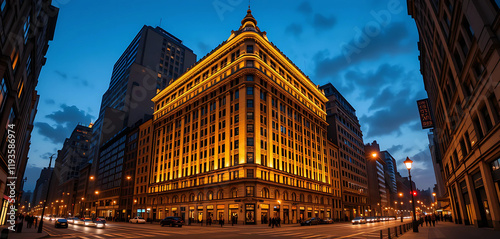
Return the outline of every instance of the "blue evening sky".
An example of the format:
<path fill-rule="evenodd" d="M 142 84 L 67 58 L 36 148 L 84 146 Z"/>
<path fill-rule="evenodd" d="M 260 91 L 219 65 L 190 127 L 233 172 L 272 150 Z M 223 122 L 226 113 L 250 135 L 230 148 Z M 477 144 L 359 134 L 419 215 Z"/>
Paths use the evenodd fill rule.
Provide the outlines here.
<path fill-rule="evenodd" d="M 382 150 L 388 150 L 396 159 L 402 176 L 408 175 L 402 162 L 408 156 L 415 161 L 413 175 L 418 187 L 423 189 L 432 188 L 435 182 L 428 145 L 427 130 L 421 130 L 416 101 L 427 97 L 419 70 L 418 52 L 417 48 L 418 34 L 414 21 L 407 15 L 406 0 L 375 1 L 371 0 L 274 1 L 252 0 L 251 8 L 261 30 L 267 32 L 268 38 L 319 86 L 331 81 L 356 109 L 366 144 L 376 139 Z M 248 1 L 241 0 L 175 1 L 146 0 L 142 1 L 113 0 L 99 1 L 53 0 L 53 4 L 60 8 L 54 40 L 50 44 L 47 56 L 48 60 L 41 73 L 37 89 L 40 97 L 26 175 L 28 179 L 25 185 L 26 190 L 33 190 L 41 169 L 48 166 L 48 157 L 62 147 L 64 140 L 79 122 L 86 125 L 96 120 L 102 96 L 109 84 L 113 65 L 143 25 L 159 26 L 161 18 L 161 27 L 179 38 L 201 58 L 230 36 L 231 30 L 238 29 L 248 7 Z"/>

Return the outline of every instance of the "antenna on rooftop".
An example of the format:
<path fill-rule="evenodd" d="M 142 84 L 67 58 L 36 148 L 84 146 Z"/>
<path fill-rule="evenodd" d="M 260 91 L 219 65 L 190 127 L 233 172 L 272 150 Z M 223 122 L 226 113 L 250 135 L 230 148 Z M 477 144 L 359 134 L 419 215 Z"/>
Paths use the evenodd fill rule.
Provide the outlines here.
<path fill-rule="evenodd" d="M 161 29 L 162 18 L 160 18 L 160 22 L 159 25 Z"/>

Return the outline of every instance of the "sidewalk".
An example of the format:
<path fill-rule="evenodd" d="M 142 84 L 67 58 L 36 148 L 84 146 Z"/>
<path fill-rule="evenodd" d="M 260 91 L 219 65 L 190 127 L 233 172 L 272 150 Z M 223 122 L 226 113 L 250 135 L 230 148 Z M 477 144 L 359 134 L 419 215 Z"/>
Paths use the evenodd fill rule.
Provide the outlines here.
<path fill-rule="evenodd" d="M 11 231 L 9 231 L 8 236 L 7 238 L 10 239 L 28 239 L 26 238 L 32 239 L 48 237 L 49 234 L 47 232 L 43 231 L 41 233 L 37 233 L 38 229 L 38 228 L 31 227 L 33 228 L 26 228 L 26 223 L 23 223 L 22 233 L 18 233 Z M 1 226 L 0 230 L 1 231 L 6 228 L 6 227 Z M 49 226 L 51 225 L 47 223 L 47 224 L 43 226 Z"/>
<path fill-rule="evenodd" d="M 423 238 L 434 239 L 440 239 L 447 238 L 460 239 L 479 238 L 483 239 L 496 238 L 500 238 L 500 231 L 495 231 L 490 228 L 477 228 L 473 226 L 465 226 L 458 224 L 459 225 L 449 222 L 440 222 L 434 227 L 419 227 L 419 233 L 414 233 L 411 229 L 398 238 L 401 239 L 419 239 Z"/>

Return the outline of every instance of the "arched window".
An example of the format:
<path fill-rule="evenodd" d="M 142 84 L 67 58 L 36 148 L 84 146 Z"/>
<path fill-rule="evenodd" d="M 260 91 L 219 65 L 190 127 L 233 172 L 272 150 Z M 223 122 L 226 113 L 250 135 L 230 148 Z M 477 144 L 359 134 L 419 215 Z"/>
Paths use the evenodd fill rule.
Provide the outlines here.
<path fill-rule="evenodd" d="M 186 196 L 183 194 L 181 197 L 181 201 L 182 203 L 186 202 Z"/>
<path fill-rule="evenodd" d="M 223 199 L 223 190 L 219 190 L 217 194 L 217 199 L 220 199 L 218 200 Z"/>
<path fill-rule="evenodd" d="M 190 194 L 189 199 L 190 202 L 194 202 L 195 200 L 195 195 L 194 194 Z"/>
<path fill-rule="evenodd" d="M 297 201 L 297 197 L 295 193 L 292 193 L 292 201 Z"/>
<path fill-rule="evenodd" d="M 279 190 L 275 190 L 275 199 L 279 199 L 280 197 L 280 195 Z"/>
<path fill-rule="evenodd" d="M 288 192 L 285 191 L 283 194 L 283 200 L 289 200 L 288 197 Z"/>
<path fill-rule="evenodd" d="M 304 202 L 304 195 L 302 194 L 300 194 L 300 202 Z"/>
<path fill-rule="evenodd" d="M 265 198 L 269 198 L 269 190 L 267 188 L 263 188 L 261 192 L 261 197 Z"/>
<path fill-rule="evenodd" d="M 154 205 L 156 203 L 156 199 L 154 198 L 152 198 L 152 204 Z"/>
<path fill-rule="evenodd" d="M 169 200 L 169 197 L 165 197 L 164 203 L 167 204 L 168 204 Z"/>
<path fill-rule="evenodd" d="M 238 197 L 237 192 L 237 188 L 232 188 L 231 191 L 231 198 L 237 198 Z"/>
<path fill-rule="evenodd" d="M 320 203 L 323 204 L 324 204 L 324 198 L 322 196 L 320 199 Z"/>
<path fill-rule="evenodd" d="M 312 203 L 312 196 L 310 195 L 308 195 L 308 202 L 311 203 Z"/>
<path fill-rule="evenodd" d="M 177 203 L 178 201 L 178 196 L 174 196 L 172 199 L 172 203 Z"/>
<path fill-rule="evenodd" d="M 207 195 L 207 200 L 213 200 L 213 192 L 211 191 L 209 191 Z"/>
<path fill-rule="evenodd" d="M 198 195 L 197 199 L 198 201 L 202 201 L 203 199 L 203 194 L 200 192 Z"/>
<path fill-rule="evenodd" d="M 163 204 L 163 197 L 160 197 L 159 200 L 159 204 Z"/>
<path fill-rule="evenodd" d="M 317 195 L 314 200 L 314 203 L 318 204 L 319 202 Z"/>

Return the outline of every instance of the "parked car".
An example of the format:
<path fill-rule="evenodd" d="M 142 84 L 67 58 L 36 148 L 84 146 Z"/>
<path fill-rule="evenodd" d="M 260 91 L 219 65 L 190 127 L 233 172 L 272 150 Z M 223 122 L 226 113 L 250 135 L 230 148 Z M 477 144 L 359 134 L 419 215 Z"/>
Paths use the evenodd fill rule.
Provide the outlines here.
<path fill-rule="evenodd" d="M 365 217 L 357 217 L 352 220 L 352 224 L 365 224 L 366 222 L 366 221 Z"/>
<path fill-rule="evenodd" d="M 131 219 L 128 221 L 131 223 L 146 223 L 146 220 L 144 218 L 140 217 L 135 217 Z"/>
<path fill-rule="evenodd" d="M 320 223 L 321 224 L 333 224 L 334 222 L 332 218 L 324 218 L 326 219 L 322 219 Z"/>
<path fill-rule="evenodd" d="M 182 218 L 178 217 L 167 217 L 161 221 L 160 220 L 160 224 L 162 227 L 167 225 L 171 226 L 175 226 L 182 227 L 182 225 L 184 222 Z"/>
<path fill-rule="evenodd" d="M 66 219 L 57 219 L 55 222 L 55 228 L 60 228 L 58 227 L 64 228 L 68 228 L 68 223 Z"/>
<path fill-rule="evenodd" d="M 367 217 L 366 220 L 367 223 L 371 223 L 378 222 L 379 221 L 377 217 Z"/>
<path fill-rule="evenodd" d="M 311 218 L 309 219 L 308 219 L 301 223 L 301 226 L 307 225 L 311 226 L 309 225 L 316 225 L 320 224 L 321 220 L 320 218 Z"/>

